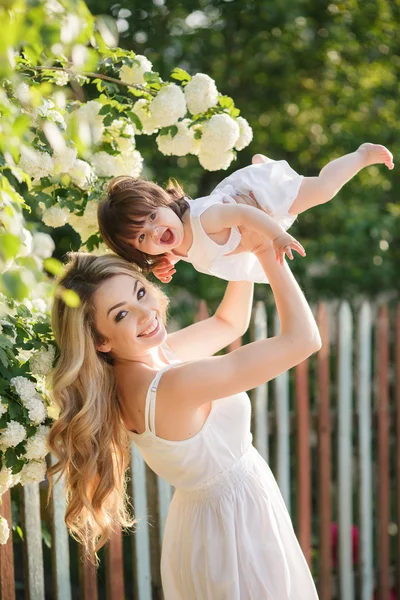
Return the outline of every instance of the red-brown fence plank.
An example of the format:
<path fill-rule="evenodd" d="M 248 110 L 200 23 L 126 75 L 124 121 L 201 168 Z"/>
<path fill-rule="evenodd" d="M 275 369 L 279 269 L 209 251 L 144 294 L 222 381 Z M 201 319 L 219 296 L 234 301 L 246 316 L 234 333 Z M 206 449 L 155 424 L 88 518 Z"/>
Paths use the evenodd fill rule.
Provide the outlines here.
<path fill-rule="evenodd" d="M 106 549 L 106 570 L 107 592 L 107 600 L 124 600 L 125 596 L 124 585 L 123 553 L 122 533 L 120 529 L 113 533 Z"/>
<path fill-rule="evenodd" d="M 80 587 L 80 600 L 98 600 L 97 570 L 94 564 L 91 563 L 84 555 L 83 547 L 79 543 L 79 555 L 80 561 L 79 565 L 80 567 L 79 571 Z"/>
<path fill-rule="evenodd" d="M 311 463 L 309 442 L 310 434 L 309 386 L 308 367 L 308 361 L 304 361 L 296 367 L 296 395 L 297 417 L 297 449 L 298 471 L 298 535 L 299 541 L 308 564 L 311 567 Z"/>
<path fill-rule="evenodd" d="M 11 519 L 11 502 L 10 489 L 2 495 L 1 499 L 0 512 L 1 516 L 7 520 L 10 531 L 9 539 L 5 545 L 0 545 L 0 600 L 15 600 L 14 564 Z"/>
<path fill-rule="evenodd" d="M 330 369 L 329 365 L 330 355 L 329 323 L 327 309 L 324 304 L 319 304 L 317 319 L 322 342 L 322 347 L 317 356 L 317 375 L 318 439 L 318 497 L 320 530 L 319 535 L 319 575 L 318 588 L 320 600 L 331 600 L 332 574 L 332 540 L 331 527 L 332 523 L 331 488 L 331 436 L 330 413 Z"/>
<path fill-rule="evenodd" d="M 397 522 L 400 526 L 400 303 L 397 308 L 396 317 L 396 325 L 395 329 L 396 333 L 396 340 L 395 344 L 396 348 L 395 367 L 396 411 L 396 467 L 397 491 L 396 504 Z M 397 596 L 400 597 L 400 534 L 398 531 L 397 538 Z"/>
<path fill-rule="evenodd" d="M 377 349 L 378 354 L 377 367 L 378 371 L 377 376 L 377 390 L 378 396 L 377 400 L 378 422 L 378 492 L 377 496 L 378 502 L 377 511 L 378 521 L 377 525 L 378 541 L 378 554 L 377 558 L 378 574 L 378 594 L 379 600 L 389 600 L 390 579 L 389 556 L 389 538 L 388 534 L 390 502 L 389 495 L 389 394 L 388 383 L 389 361 L 389 318 L 387 305 L 383 305 L 379 310 L 377 334 L 378 338 Z"/>

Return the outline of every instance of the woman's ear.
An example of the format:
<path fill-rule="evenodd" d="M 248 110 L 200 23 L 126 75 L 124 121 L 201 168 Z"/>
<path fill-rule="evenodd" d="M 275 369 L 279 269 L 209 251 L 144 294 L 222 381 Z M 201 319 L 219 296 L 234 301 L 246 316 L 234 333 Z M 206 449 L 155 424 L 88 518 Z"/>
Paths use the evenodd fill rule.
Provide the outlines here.
<path fill-rule="evenodd" d="M 109 341 L 105 340 L 96 345 L 96 350 L 100 352 L 107 353 L 111 351 L 111 345 Z"/>

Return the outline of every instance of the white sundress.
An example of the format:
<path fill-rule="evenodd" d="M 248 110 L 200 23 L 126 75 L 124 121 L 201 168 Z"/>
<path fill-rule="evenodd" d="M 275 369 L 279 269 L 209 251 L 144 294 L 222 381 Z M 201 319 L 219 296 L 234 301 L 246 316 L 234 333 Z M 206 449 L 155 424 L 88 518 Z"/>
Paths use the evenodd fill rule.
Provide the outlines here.
<path fill-rule="evenodd" d="M 285 229 L 289 228 L 297 217 L 288 212 L 294 200 L 298 194 L 303 177 L 297 174 L 286 161 L 274 161 L 270 159 L 268 163 L 257 164 L 248 166 L 235 172 L 223 180 L 213 191 L 211 195 L 193 200 L 189 200 L 190 208 L 190 219 L 193 236 L 193 241 L 186 257 L 179 257 L 185 261 L 191 263 L 197 271 L 215 276 L 230 281 L 248 280 L 257 283 L 267 283 L 268 280 L 261 265 L 255 255 L 249 252 L 240 253 L 232 256 L 226 256 L 237 248 L 241 240 L 241 235 L 238 227 L 232 227 L 230 237 L 224 245 L 216 244 L 204 231 L 200 218 L 205 210 L 216 203 L 235 203 L 233 196 L 240 194 L 248 195 L 252 191 L 263 210 L 278 221 Z"/>
<path fill-rule="evenodd" d="M 166 523 L 162 550 L 161 571 L 165 600 L 318 600 L 316 589 L 307 564 L 294 532 L 290 518 L 278 486 L 268 465 L 253 446 L 250 428 L 251 407 L 247 393 L 242 393 L 213 402 L 211 411 L 201 431 L 187 440 L 174 442 L 157 437 L 155 427 L 156 391 L 162 374 L 170 365 L 158 372 L 150 386 L 146 400 L 145 418 L 146 428 L 142 434 L 131 433 L 133 441 L 152 470 L 176 488 L 171 503 Z"/>

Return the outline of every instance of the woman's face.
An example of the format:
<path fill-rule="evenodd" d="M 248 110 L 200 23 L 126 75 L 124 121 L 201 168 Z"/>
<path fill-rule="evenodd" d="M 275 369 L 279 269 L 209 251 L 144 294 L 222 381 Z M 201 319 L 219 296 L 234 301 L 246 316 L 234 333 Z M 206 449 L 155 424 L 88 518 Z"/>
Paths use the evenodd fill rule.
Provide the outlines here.
<path fill-rule="evenodd" d="M 160 302 L 149 284 L 143 284 L 140 280 L 125 274 L 121 274 L 112 277 L 104 282 L 94 295 L 95 321 L 96 328 L 105 340 L 97 346 L 97 350 L 104 352 L 111 352 L 116 359 L 136 359 L 149 354 L 152 349 L 162 344 L 165 340 L 166 334 Z"/>

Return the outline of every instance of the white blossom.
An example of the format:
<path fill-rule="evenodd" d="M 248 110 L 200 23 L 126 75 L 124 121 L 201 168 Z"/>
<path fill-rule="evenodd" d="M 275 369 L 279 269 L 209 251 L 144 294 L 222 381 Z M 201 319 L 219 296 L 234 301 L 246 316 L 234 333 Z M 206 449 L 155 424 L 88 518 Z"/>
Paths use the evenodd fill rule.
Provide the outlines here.
<path fill-rule="evenodd" d="M 102 151 L 94 154 L 91 159 L 92 166 L 97 176 L 102 177 L 109 177 L 121 175 L 129 175 L 135 177 L 139 176 L 142 170 L 143 160 L 141 154 L 136 150 L 130 150 L 132 151 L 122 153 L 118 155 L 114 156 Z"/>
<path fill-rule="evenodd" d="M 54 205 L 48 209 L 43 212 L 42 219 L 47 226 L 55 228 L 60 227 L 66 224 L 68 220 L 70 213 L 69 209 L 66 207 L 61 207 Z"/>
<path fill-rule="evenodd" d="M 206 112 L 210 108 L 218 104 L 218 92 L 214 80 L 206 74 L 198 73 L 191 80 L 184 88 L 184 92 L 188 109 L 191 114 L 197 114 Z"/>
<path fill-rule="evenodd" d="M 16 376 L 9 381 L 11 385 L 24 403 L 29 402 L 31 398 L 35 397 L 37 391 L 35 385 L 32 381 L 27 378 L 23 376 Z"/>
<path fill-rule="evenodd" d="M 120 152 L 124 153 L 133 150 L 135 147 L 135 130 L 133 124 L 122 120 L 123 119 L 115 119 L 107 129 L 107 133 L 111 135 Z"/>
<path fill-rule="evenodd" d="M 103 134 L 104 128 L 103 120 L 104 116 L 98 114 L 102 106 L 99 102 L 93 100 L 81 105 L 77 110 L 70 113 L 70 118 L 76 118 L 79 122 L 83 123 L 89 127 L 91 134 L 92 142 L 96 143 L 100 141 Z"/>
<path fill-rule="evenodd" d="M 240 132 L 239 126 L 237 122 L 227 114 L 218 114 L 213 116 L 204 124 L 203 133 L 201 140 L 201 146 L 200 153 L 218 155 L 232 149 L 239 138 Z"/>
<path fill-rule="evenodd" d="M 40 460 L 32 460 L 25 464 L 20 472 L 20 481 L 21 485 L 24 485 L 34 483 L 38 483 L 44 480 L 46 473 L 46 463 L 44 459 Z"/>
<path fill-rule="evenodd" d="M 186 105 L 185 96 L 181 88 L 175 84 L 168 84 L 160 89 L 156 97 L 150 102 L 150 112 L 158 125 L 158 127 L 164 127 L 172 125 L 185 116 L 186 112 Z"/>
<path fill-rule="evenodd" d="M 41 152 L 25 146 L 22 146 L 20 160 L 18 166 L 24 171 L 30 175 L 36 184 L 41 178 L 49 176 L 53 172 L 54 168 L 53 160 L 51 156 L 45 152 Z"/>
<path fill-rule="evenodd" d="M 29 418 L 35 425 L 42 423 L 46 419 L 47 413 L 46 408 L 43 403 L 39 394 L 38 394 L 33 398 L 28 401 L 30 402 L 26 402 L 25 405 L 28 410 Z"/>
<path fill-rule="evenodd" d="M 152 64 L 145 56 L 141 55 L 135 55 L 135 63 L 131 66 L 123 65 L 120 71 L 120 80 L 126 83 L 135 84 L 145 84 L 144 73 L 152 71 Z"/>
<path fill-rule="evenodd" d="M 54 80 L 56 85 L 59 86 L 64 86 L 68 84 L 69 82 L 69 78 L 70 78 L 68 73 L 64 71 L 59 71 L 55 73 Z"/>
<path fill-rule="evenodd" d="M 23 425 L 22 425 L 16 421 L 12 420 L 7 424 L 7 427 L 1 432 L 0 439 L 0 446 L 3 448 L 15 447 L 20 443 L 26 438 L 26 431 Z"/>
<path fill-rule="evenodd" d="M 166 155 L 184 156 L 194 151 L 196 147 L 196 141 L 194 137 L 195 131 L 187 126 L 191 123 L 190 119 L 185 119 L 176 123 L 178 131 L 174 137 L 169 133 L 165 135 L 159 134 L 156 139 L 159 151 L 163 154 Z"/>
<path fill-rule="evenodd" d="M 7 412 L 8 408 L 8 404 L 4 402 L 3 401 L 0 395 L 0 417 Z M 2 327 L 0 324 L 0 332 L 1 334 Z"/>
<path fill-rule="evenodd" d="M 52 369 L 55 356 L 55 350 L 54 346 L 49 346 L 47 347 L 43 346 L 36 352 L 31 356 L 30 361 L 30 366 L 31 372 L 37 375 L 48 375 Z"/>
<path fill-rule="evenodd" d="M 146 100 L 142 98 L 137 101 L 132 108 L 132 112 L 134 112 L 140 120 L 142 125 L 142 130 L 140 130 L 135 127 L 135 133 L 138 134 L 142 133 L 148 135 L 152 134 L 158 130 L 159 126 L 153 116 L 149 111 L 149 104 Z"/>
<path fill-rule="evenodd" d="M 83 243 L 90 237 L 98 231 L 97 216 L 97 209 L 98 203 L 94 200 L 92 200 L 87 203 L 83 216 L 79 216 L 74 213 L 70 213 L 69 219 L 69 223 L 75 230 L 80 236 Z"/>
<path fill-rule="evenodd" d="M 242 117 L 238 117 L 236 120 L 239 126 L 240 132 L 239 137 L 235 144 L 235 149 L 239 151 L 243 149 L 249 145 L 253 138 L 253 133 L 252 129 L 246 119 Z"/>
<path fill-rule="evenodd" d="M 94 177 L 90 164 L 80 159 L 76 159 L 69 172 L 69 173 L 74 184 L 78 187 L 84 190 L 88 189 Z"/>
<path fill-rule="evenodd" d="M 229 167 L 231 163 L 235 156 L 231 150 L 224 152 L 217 153 L 219 154 L 205 152 L 204 150 L 200 149 L 199 155 L 198 155 L 201 166 L 205 169 L 209 171 L 225 170 Z"/>
<path fill-rule="evenodd" d="M 77 157 L 77 153 L 75 149 L 71 148 L 65 146 L 62 150 L 58 152 L 54 152 L 53 156 L 54 166 L 53 174 L 69 173 Z"/>
<path fill-rule="evenodd" d="M 10 531 L 9 528 L 7 520 L 3 517 L 0 517 L 0 544 L 3 545 L 7 543 L 9 536 Z"/>
<path fill-rule="evenodd" d="M 4 494 L 12 485 L 13 481 L 12 472 L 10 468 L 4 467 L 0 470 L 0 496 Z"/>
<path fill-rule="evenodd" d="M 27 439 L 26 445 L 26 449 L 25 458 L 30 460 L 35 459 L 35 460 L 44 458 L 49 451 L 47 444 L 47 439 L 50 428 L 46 426 L 40 426 L 37 431 L 35 435 Z"/>
<path fill-rule="evenodd" d="M 33 236 L 32 253 L 40 258 L 45 259 L 51 257 L 55 248 L 55 243 L 50 235 L 42 232 L 36 232 Z"/>
<path fill-rule="evenodd" d="M 21 244 L 18 251 L 18 255 L 21 256 L 26 256 L 30 255 L 32 251 L 33 237 L 30 231 L 24 228 L 23 227 L 20 235 L 21 239 Z"/>
<path fill-rule="evenodd" d="M 49 307 L 48 306 L 46 302 L 43 298 L 34 298 L 36 299 L 32 299 L 32 309 L 36 312 L 40 314 L 45 315 L 47 312 Z"/>

